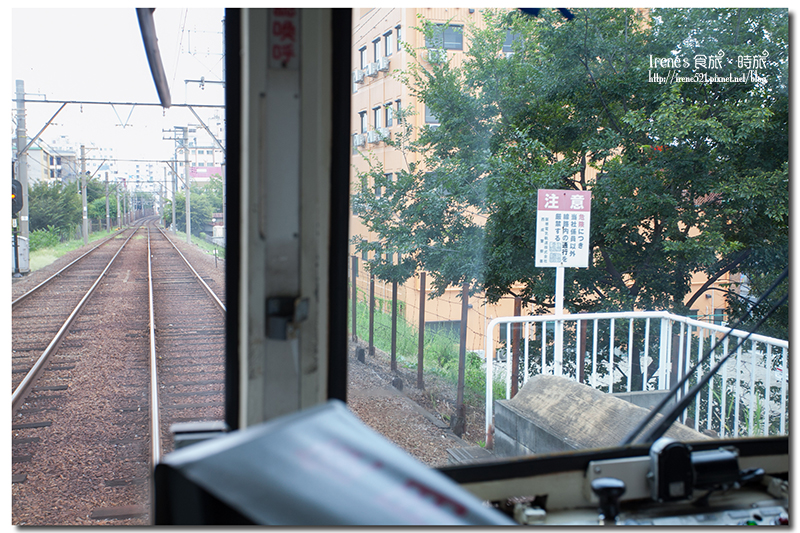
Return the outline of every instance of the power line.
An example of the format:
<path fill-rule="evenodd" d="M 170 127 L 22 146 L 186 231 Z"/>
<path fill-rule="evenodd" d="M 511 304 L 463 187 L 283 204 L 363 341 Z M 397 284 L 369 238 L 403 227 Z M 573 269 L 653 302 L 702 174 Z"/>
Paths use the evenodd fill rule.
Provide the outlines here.
<path fill-rule="evenodd" d="M 51 103 L 70 104 L 93 105 L 98 105 L 143 106 L 162 107 L 161 103 L 127 102 L 112 102 L 90 101 L 68 100 L 35 100 L 25 99 L 21 102 L 30 103 Z M 177 104 L 173 103 L 170 107 L 201 108 L 225 108 L 225 104 Z M 15 103 L 20 100 L 12 99 Z"/>

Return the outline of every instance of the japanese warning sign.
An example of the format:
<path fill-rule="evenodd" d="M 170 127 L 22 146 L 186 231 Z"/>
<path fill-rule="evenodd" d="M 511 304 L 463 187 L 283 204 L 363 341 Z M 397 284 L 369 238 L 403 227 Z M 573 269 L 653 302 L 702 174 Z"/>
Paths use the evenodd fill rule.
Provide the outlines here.
<path fill-rule="evenodd" d="M 535 263 L 536 267 L 588 267 L 589 255 L 589 240 L 591 192 L 585 191 L 539 189 L 538 194 L 538 204 L 536 230 L 536 242 Z"/>

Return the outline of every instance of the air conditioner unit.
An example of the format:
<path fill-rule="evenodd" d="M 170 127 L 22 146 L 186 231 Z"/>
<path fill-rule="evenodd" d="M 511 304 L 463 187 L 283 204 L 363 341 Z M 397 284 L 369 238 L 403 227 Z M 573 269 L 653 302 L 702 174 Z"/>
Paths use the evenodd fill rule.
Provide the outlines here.
<path fill-rule="evenodd" d="M 354 147 L 363 146 L 365 145 L 365 135 L 361 134 L 354 134 L 353 137 L 353 145 Z"/>
<path fill-rule="evenodd" d="M 371 63 L 367 65 L 366 70 L 366 75 L 372 77 L 378 76 L 377 75 L 378 69 L 378 65 L 376 61 L 375 63 Z"/>
<path fill-rule="evenodd" d="M 381 136 L 379 131 L 375 130 L 370 130 L 372 131 L 367 132 L 367 141 L 374 144 L 379 143 L 381 140 Z"/>
<path fill-rule="evenodd" d="M 378 67 L 377 67 L 379 71 L 383 71 L 385 72 L 389 70 L 390 61 L 390 57 L 381 57 L 378 61 Z"/>
<path fill-rule="evenodd" d="M 432 48 L 427 50 L 427 58 L 429 63 L 434 63 L 438 64 L 443 63 L 447 61 L 447 50 L 443 49 Z"/>
<path fill-rule="evenodd" d="M 385 127 L 382 127 L 377 129 L 381 139 L 382 140 L 386 141 L 390 139 L 390 133 L 389 129 Z"/>
<path fill-rule="evenodd" d="M 364 71 L 359 69 L 357 69 L 353 71 L 353 82 L 356 83 L 363 83 L 364 81 Z"/>

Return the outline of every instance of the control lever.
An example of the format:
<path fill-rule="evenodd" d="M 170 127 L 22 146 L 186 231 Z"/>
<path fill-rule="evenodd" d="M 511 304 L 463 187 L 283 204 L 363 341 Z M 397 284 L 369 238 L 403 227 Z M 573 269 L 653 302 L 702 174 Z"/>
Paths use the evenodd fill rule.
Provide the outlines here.
<path fill-rule="evenodd" d="M 591 483 L 591 490 L 598 496 L 600 505 L 599 509 L 604 525 L 614 525 L 620 510 L 619 499 L 625 493 L 626 489 L 625 483 L 619 479 L 607 477 L 594 479 Z"/>

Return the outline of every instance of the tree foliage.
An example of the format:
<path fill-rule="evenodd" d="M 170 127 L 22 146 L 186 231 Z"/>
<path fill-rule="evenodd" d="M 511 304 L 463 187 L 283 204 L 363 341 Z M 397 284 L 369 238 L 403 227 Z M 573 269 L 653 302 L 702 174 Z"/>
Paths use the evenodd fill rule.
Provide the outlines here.
<path fill-rule="evenodd" d="M 69 185 L 56 182 L 50 182 L 40 181 L 28 187 L 28 207 L 30 226 L 30 231 L 43 230 L 51 227 L 59 229 L 71 229 L 81 222 L 82 200 L 74 185 Z"/>
<path fill-rule="evenodd" d="M 681 313 L 726 273 L 745 273 L 753 289 L 768 284 L 788 263 L 788 18 L 786 9 L 655 9 L 645 13 L 631 9 L 575 9 L 571 22 L 543 9 L 541 17 L 529 17 L 517 11 L 484 11 L 485 29 L 468 28 L 470 47 L 462 64 L 427 62 L 424 50 L 407 50 L 420 60 L 399 76 L 441 123 L 435 128 L 425 126 L 415 139 L 403 115 L 406 132 L 391 141 L 411 162 L 389 183 L 382 167 L 371 159 L 369 170 L 360 174 L 353 201 L 368 230 L 378 235 L 378 242 L 356 241 L 360 249 L 399 254 L 400 260 L 375 259 L 371 265 L 378 277 L 406 279 L 419 267 L 432 273 L 434 293 L 468 280 L 494 301 L 507 294 L 522 296 L 538 313 L 553 307 L 554 270 L 534 267 L 537 189 L 546 188 L 592 191 L 591 265 L 586 269 L 568 269 L 565 300 L 570 311 L 666 309 Z M 690 279 L 695 274 L 704 273 L 711 282 L 693 294 Z M 432 33 L 433 24 L 421 19 L 419 30 Z M 730 301 L 747 306 L 731 286 Z M 513 54 L 500 53 L 510 34 Z M 730 74 L 751 76 L 744 81 L 726 79 Z M 589 168 L 597 170 L 597 180 L 589 179 Z M 374 186 L 385 190 L 378 198 Z"/>
<path fill-rule="evenodd" d="M 205 226 L 211 224 L 213 213 L 223 212 L 223 185 L 220 177 L 215 174 L 208 183 L 201 185 L 192 185 L 191 190 L 190 207 L 192 234 L 199 236 Z M 180 231 L 186 231 L 186 200 L 185 192 L 179 192 L 176 196 L 176 228 Z M 172 200 L 165 204 L 163 216 L 165 225 L 169 227 L 172 223 Z"/>

